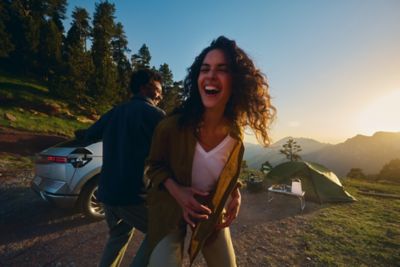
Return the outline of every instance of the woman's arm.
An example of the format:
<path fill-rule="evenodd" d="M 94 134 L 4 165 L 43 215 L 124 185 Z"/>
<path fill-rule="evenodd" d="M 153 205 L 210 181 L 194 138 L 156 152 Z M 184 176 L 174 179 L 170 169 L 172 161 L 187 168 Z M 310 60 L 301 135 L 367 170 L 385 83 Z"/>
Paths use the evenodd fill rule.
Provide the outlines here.
<path fill-rule="evenodd" d="M 240 208 L 241 204 L 241 194 L 238 186 L 231 194 L 231 198 L 229 203 L 226 209 L 226 212 L 224 216 L 224 221 L 216 226 L 217 229 L 221 229 L 230 226 L 232 222 L 236 219 L 239 213 Z"/>

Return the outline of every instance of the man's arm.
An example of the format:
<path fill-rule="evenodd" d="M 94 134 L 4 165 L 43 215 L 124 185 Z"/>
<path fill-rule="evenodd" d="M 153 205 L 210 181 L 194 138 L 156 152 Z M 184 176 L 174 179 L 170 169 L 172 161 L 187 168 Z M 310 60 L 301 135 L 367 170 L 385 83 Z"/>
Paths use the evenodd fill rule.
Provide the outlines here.
<path fill-rule="evenodd" d="M 97 121 L 91 126 L 87 129 L 85 130 L 84 135 L 84 139 L 88 141 L 99 141 L 103 138 L 103 134 L 106 127 L 115 109 L 112 109 L 106 113 Z"/>

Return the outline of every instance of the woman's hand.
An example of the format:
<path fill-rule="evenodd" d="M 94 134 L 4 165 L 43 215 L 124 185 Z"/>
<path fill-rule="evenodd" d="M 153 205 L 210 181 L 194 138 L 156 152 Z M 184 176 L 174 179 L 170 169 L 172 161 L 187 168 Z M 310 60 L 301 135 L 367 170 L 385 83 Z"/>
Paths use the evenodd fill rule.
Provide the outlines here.
<path fill-rule="evenodd" d="M 211 213 L 211 210 L 206 206 L 199 203 L 194 197 L 196 195 L 202 196 L 204 197 L 208 195 L 208 193 L 195 189 L 191 187 L 185 187 L 178 184 L 173 180 L 169 178 L 164 183 L 165 186 L 181 207 L 183 211 L 183 216 L 185 221 L 193 228 L 196 226 L 192 219 L 199 220 L 206 220 Z"/>
<path fill-rule="evenodd" d="M 217 230 L 230 226 L 232 222 L 236 219 L 239 213 L 241 202 L 241 195 L 238 187 L 231 194 L 231 199 L 226 209 L 226 213 L 223 216 L 224 221 L 216 226 Z"/>

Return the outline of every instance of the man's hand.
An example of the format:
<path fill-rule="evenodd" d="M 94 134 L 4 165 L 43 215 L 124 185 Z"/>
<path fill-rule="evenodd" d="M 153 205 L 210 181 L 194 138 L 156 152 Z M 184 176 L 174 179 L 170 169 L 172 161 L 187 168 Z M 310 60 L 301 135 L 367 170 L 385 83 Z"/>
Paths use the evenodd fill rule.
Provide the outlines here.
<path fill-rule="evenodd" d="M 241 202 L 241 195 L 238 187 L 231 194 L 231 199 L 226 209 L 226 213 L 223 216 L 224 221 L 216 226 L 217 230 L 230 226 L 232 222 L 236 219 L 239 213 Z"/>
<path fill-rule="evenodd" d="M 211 210 L 206 206 L 201 204 L 196 200 L 194 196 L 197 195 L 205 197 L 209 194 L 196 189 L 190 187 L 186 187 L 178 185 L 175 181 L 169 178 L 164 183 L 165 186 L 181 207 L 183 211 L 183 216 L 185 221 L 193 228 L 196 226 L 193 220 L 206 220 L 211 213 Z"/>

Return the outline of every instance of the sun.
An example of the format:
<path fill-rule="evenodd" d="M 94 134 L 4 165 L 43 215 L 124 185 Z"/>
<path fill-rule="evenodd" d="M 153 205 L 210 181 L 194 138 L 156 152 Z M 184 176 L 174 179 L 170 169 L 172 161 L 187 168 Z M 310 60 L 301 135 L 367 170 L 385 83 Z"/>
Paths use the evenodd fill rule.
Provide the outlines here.
<path fill-rule="evenodd" d="M 376 99 L 363 110 L 360 112 L 359 127 L 361 133 L 371 135 L 378 131 L 400 132 L 400 89 L 396 89 Z"/>

